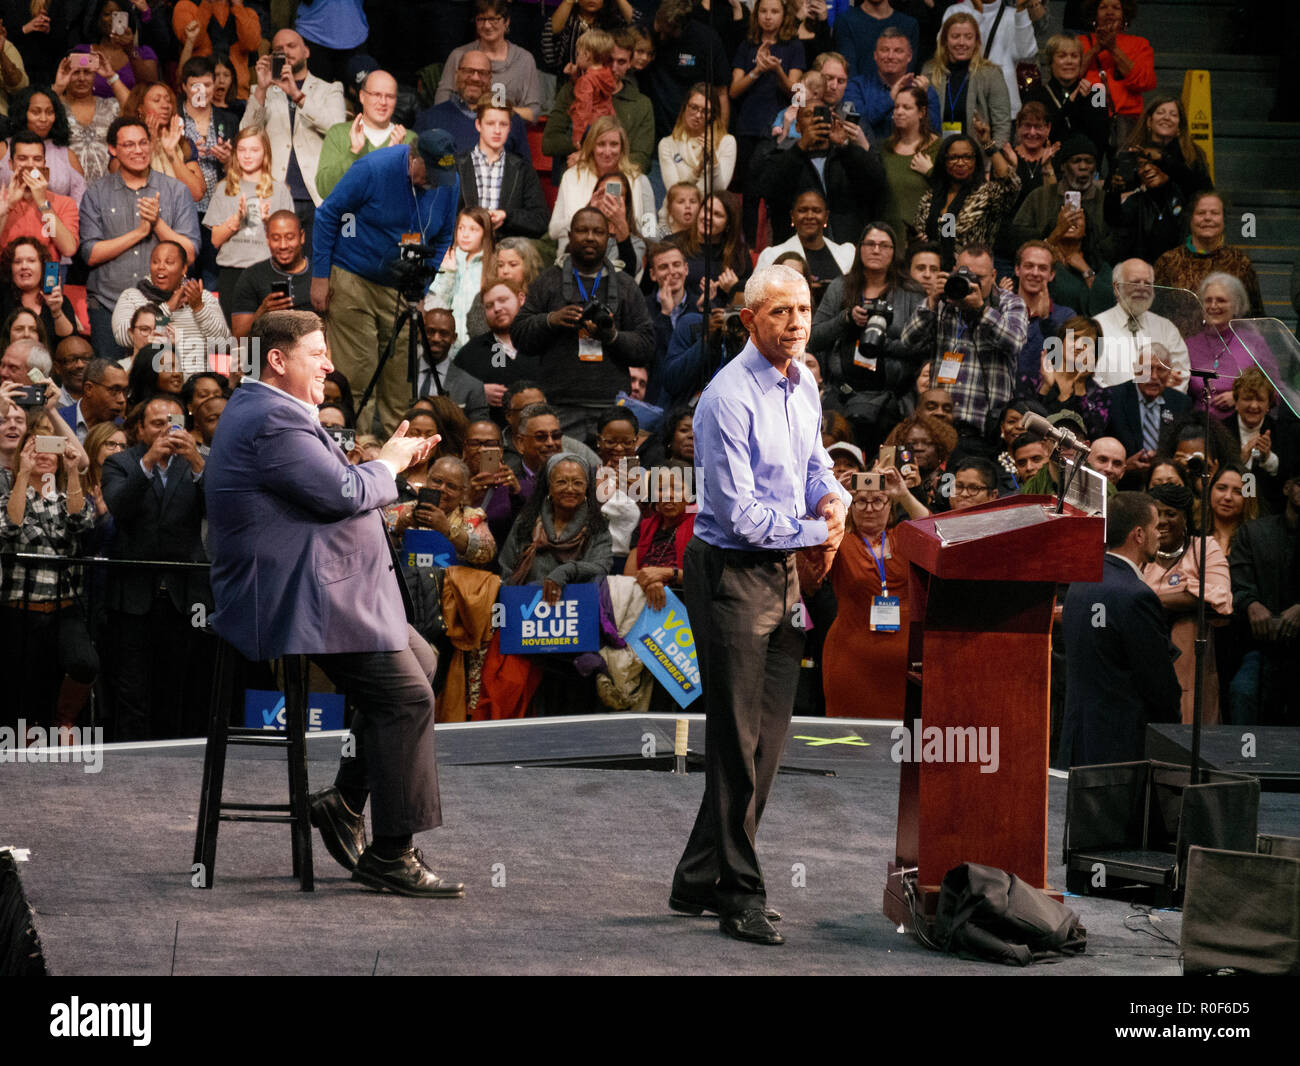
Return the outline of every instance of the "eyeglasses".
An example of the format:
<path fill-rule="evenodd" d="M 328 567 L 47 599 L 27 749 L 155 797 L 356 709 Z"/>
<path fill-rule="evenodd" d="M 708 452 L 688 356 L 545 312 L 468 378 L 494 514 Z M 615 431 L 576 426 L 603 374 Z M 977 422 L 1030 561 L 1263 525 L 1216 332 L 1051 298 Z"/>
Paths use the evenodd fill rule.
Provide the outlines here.
<path fill-rule="evenodd" d="M 879 496 L 865 499 L 853 500 L 854 506 L 863 508 L 869 510 L 876 510 L 881 509 L 887 506 L 889 502 L 888 496 Z"/>
<path fill-rule="evenodd" d="M 458 72 L 468 77 L 471 76 L 486 79 L 491 76 L 491 69 L 471 68 L 463 67 L 458 68 Z"/>
<path fill-rule="evenodd" d="M 705 105 L 693 104 L 688 104 L 685 111 L 690 114 L 704 114 L 706 110 Z"/>
<path fill-rule="evenodd" d="M 947 157 L 949 162 L 974 162 L 976 157 L 972 154 L 960 154 L 952 153 Z"/>
<path fill-rule="evenodd" d="M 490 25 L 501 23 L 505 21 L 504 17 L 497 15 L 480 15 L 475 18 L 475 23 Z"/>
<path fill-rule="evenodd" d="M 562 431 L 556 431 L 551 432 L 539 431 L 530 435 L 535 441 L 540 443 L 548 441 L 562 441 L 563 437 Z"/>
<path fill-rule="evenodd" d="M 884 241 L 863 241 L 860 247 L 867 250 L 892 250 L 894 246 L 892 242 Z"/>
<path fill-rule="evenodd" d="M 85 382 L 86 386 L 91 386 L 103 389 L 113 396 L 125 396 L 127 393 L 127 387 L 122 385 L 116 386 L 106 386 L 98 382 Z"/>
<path fill-rule="evenodd" d="M 957 482 L 953 488 L 953 495 L 958 496 L 973 496 L 992 491 L 984 485 L 975 485 Z"/>

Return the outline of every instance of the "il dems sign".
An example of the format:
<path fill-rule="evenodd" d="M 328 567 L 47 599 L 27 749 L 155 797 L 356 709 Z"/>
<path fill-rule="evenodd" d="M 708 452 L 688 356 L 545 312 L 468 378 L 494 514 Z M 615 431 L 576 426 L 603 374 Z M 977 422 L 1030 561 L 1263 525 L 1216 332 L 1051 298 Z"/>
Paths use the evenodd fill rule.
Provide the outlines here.
<path fill-rule="evenodd" d="M 503 654 L 574 653 L 597 651 L 599 646 L 599 602 L 597 586 L 591 584 L 570 584 L 564 588 L 561 598 L 554 604 L 545 603 L 540 585 L 502 586 L 499 599 L 504 611 L 499 648 Z"/>
<path fill-rule="evenodd" d="M 670 692 L 681 707 L 686 707 L 700 695 L 700 678 L 694 636 L 684 607 L 671 590 L 665 590 L 666 606 L 657 612 L 647 605 L 627 635 L 628 644 L 659 682 Z"/>

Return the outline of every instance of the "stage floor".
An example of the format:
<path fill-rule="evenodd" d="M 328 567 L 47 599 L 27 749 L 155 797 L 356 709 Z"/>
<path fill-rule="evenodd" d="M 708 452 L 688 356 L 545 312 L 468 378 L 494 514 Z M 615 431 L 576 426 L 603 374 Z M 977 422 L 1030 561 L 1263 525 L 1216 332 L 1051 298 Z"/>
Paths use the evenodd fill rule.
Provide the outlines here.
<path fill-rule="evenodd" d="M 678 916 L 666 907 L 670 878 L 702 795 L 704 774 L 540 766 L 541 761 L 672 752 L 673 717 L 614 716 L 437 727 L 444 826 L 415 840 L 437 872 L 467 883 L 462 901 L 419 901 L 376 893 L 352 882 L 313 836 L 317 891 L 303 894 L 290 876 L 287 826 L 222 823 L 213 889 L 192 889 L 190 869 L 203 761 L 202 742 L 108 746 L 97 775 L 75 764 L 0 767 L 0 843 L 31 850 L 18 868 L 50 973 L 117 975 L 216 974 L 942 974 L 1177 975 L 1180 915 L 1165 910 L 1154 927 L 1127 902 L 1067 896 L 1089 933 L 1086 956 L 1022 970 L 940 956 L 898 931 L 880 912 L 886 865 L 893 851 L 898 768 L 889 758 L 891 723 L 797 718 L 784 761 L 760 830 L 758 843 L 772 905 L 784 911 L 785 946 L 770 949 L 736 942 L 720 934 L 716 919 Z M 287 785 L 280 754 L 232 747 L 225 781 L 227 800 L 282 802 Z M 1261 798 L 1259 831 L 1300 836 L 1300 795 L 1267 792 Z M 1065 881 L 1059 858 L 1067 781 L 1054 775 L 1050 782 L 1049 881 L 1059 888 Z M 333 733 L 308 740 L 312 788 L 324 787 L 333 777 L 341 738 Z M 692 752 L 703 748 L 703 718 L 690 717 Z M 1163 930 L 1173 944 L 1132 927 Z"/>

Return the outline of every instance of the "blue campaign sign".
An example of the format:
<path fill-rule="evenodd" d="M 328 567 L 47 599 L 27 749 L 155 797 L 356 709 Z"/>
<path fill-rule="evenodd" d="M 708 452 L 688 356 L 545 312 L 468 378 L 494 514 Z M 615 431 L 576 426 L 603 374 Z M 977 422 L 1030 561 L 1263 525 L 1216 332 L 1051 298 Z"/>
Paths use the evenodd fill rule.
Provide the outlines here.
<path fill-rule="evenodd" d="M 665 589 L 665 608 L 655 611 L 647 604 L 626 637 L 629 645 L 657 680 L 670 692 L 681 707 L 685 708 L 700 695 L 700 678 L 693 634 L 685 608 L 671 590 Z"/>
<path fill-rule="evenodd" d="M 413 529 L 404 534 L 402 543 L 404 560 L 407 567 L 433 567 L 446 568 L 456 565 L 458 560 L 455 548 L 447 538 L 435 530 Z"/>
<path fill-rule="evenodd" d="M 500 649 L 503 654 L 574 653 L 599 650 L 599 597 L 595 584 L 568 584 L 563 591 L 562 598 L 553 606 L 543 602 L 541 585 L 504 586 L 500 589 L 499 600 L 504 609 L 504 622 L 501 629 Z"/>
<path fill-rule="evenodd" d="M 285 701 L 282 692 L 263 690 L 245 690 L 245 727 L 259 729 L 284 731 L 287 727 Z M 344 725 L 344 698 L 341 694 L 309 693 L 308 699 L 307 732 L 343 730 Z"/>

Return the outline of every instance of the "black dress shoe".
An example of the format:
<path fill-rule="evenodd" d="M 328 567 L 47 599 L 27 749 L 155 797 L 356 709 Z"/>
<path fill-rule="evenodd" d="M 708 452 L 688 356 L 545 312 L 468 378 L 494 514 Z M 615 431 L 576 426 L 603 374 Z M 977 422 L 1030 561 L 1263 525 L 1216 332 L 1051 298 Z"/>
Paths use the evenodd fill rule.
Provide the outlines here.
<path fill-rule="evenodd" d="M 707 911 L 714 914 L 719 914 L 719 908 L 715 899 L 696 899 L 674 892 L 669 896 L 669 905 L 672 910 L 688 915 L 697 916 Z M 762 912 L 769 922 L 776 922 L 781 921 L 782 915 L 780 911 L 770 907 L 765 907 Z"/>
<path fill-rule="evenodd" d="M 310 823 L 320 831 L 323 842 L 330 855 L 348 871 L 355 870 L 362 853 L 366 849 L 364 815 L 355 814 L 348 809 L 338 789 L 331 786 L 309 796 Z"/>
<path fill-rule="evenodd" d="M 460 898 L 464 896 L 464 884 L 444 881 L 426 865 L 420 851 L 412 847 L 395 859 L 384 859 L 377 856 L 372 848 L 366 849 L 353 872 L 353 879 L 375 889 L 419 898 Z"/>
<path fill-rule="evenodd" d="M 781 945 L 785 940 L 759 908 L 751 908 L 723 916 L 720 922 L 721 931 L 738 940 L 768 945 Z"/>

